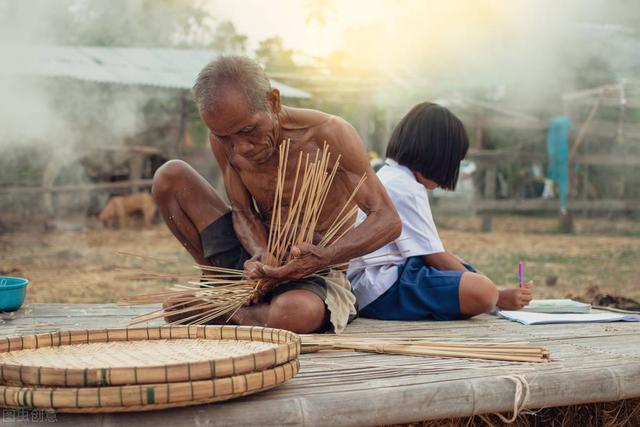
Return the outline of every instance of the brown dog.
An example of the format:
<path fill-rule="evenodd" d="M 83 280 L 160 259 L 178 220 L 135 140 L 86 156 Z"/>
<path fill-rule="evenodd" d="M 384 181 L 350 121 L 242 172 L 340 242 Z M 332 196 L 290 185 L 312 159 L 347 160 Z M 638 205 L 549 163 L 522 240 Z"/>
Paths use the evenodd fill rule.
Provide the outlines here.
<path fill-rule="evenodd" d="M 99 219 L 106 227 L 111 226 L 121 228 L 127 227 L 128 223 L 128 217 L 133 213 L 138 212 L 142 212 L 144 226 L 147 227 L 151 225 L 157 208 L 150 194 L 144 192 L 140 192 L 124 196 L 115 196 L 110 199 L 98 216 Z"/>

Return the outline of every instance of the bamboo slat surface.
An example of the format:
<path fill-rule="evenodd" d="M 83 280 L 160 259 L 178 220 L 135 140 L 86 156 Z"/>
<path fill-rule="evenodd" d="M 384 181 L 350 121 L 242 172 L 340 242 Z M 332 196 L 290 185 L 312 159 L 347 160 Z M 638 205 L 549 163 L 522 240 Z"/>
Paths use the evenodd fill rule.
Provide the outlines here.
<path fill-rule="evenodd" d="M 542 364 L 463 359 L 448 359 L 352 352 L 333 352 L 304 354 L 300 356 L 301 373 L 285 384 L 267 392 L 219 404 L 144 413 L 87 415 L 58 414 L 57 422 L 88 426 L 125 424 L 151 426 L 195 424 L 222 425 L 373 425 L 406 423 L 423 420 L 512 410 L 518 381 L 527 381 L 529 389 L 524 407 L 533 408 L 625 399 L 640 397 L 640 323 L 623 323 L 525 326 L 486 315 L 465 321 L 451 322 L 387 322 L 358 319 L 346 329 L 345 336 L 387 338 L 399 340 L 421 338 L 436 341 L 510 343 L 525 343 L 547 347 L 552 361 Z M 150 311 L 153 307 L 122 307 L 111 305 L 34 304 L 27 306 L 13 316 L 4 313 L 0 315 L 0 335 L 43 333 L 63 329 L 121 327 L 124 321 L 136 315 Z"/>

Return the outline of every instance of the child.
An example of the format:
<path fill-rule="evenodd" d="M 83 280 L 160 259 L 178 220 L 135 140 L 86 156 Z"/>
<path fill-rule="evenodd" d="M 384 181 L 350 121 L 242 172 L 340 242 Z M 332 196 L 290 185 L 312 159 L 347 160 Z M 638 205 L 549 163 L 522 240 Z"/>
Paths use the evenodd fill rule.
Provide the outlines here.
<path fill-rule="evenodd" d="M 353 260 L 348 273 L 363 317 L 390 320 L 450 320 L 466 318 L 493 310 L 495 306 L 506 309 L 520 309 L 531 300 L 531 282 L 522 287 L 499 291 L 491 280 L 457 257 L 446 251 L 438 235 L 429 206 L 427 191 L 438 187 L 448 190 L 454 190 L 458 178 L 460 162 L 465 156 L 469 146 L 467 134 L 460 120 L 444 107 L 431 103 L 423 103 L 414 107 L 395 128 L 387 148 L 385 165 L 377 172 L 400 216 L 402 223 L 402 233 L 399 238 L 365 257 Z M 364 219 L 364 213 L 358 212 L 358 223 Z"/>

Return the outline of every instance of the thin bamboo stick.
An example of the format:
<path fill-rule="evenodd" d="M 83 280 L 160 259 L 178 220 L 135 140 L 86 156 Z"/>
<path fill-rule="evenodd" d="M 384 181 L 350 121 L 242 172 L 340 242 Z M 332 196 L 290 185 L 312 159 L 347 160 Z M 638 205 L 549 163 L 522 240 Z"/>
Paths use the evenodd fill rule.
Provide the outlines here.
<path fill-rule="evenodd" d="M 167 263 L 175 263 L 180 262 L 180 260 L 172 259 L 174 260 L 169 259 L 165 259 L 153 256 L 132 253 L 124 251 L 117 251 L 116 254 L 133 257 L 144 259 L 146 259 L 158 262 Z"/>
<path fill-rule="evenodd" d="M 486 343 L 464 343 L 417 341 L 382 340 L 373 338 L 347 337 L 319 337 L 312 335 L 302 336 L 303 340 L 303 350 L 312 352 L 321 351 L 328 348 L 333 349 L 341 349 L 389 354 L 397 354 L 423 356 L 470 358 L 480 359 L 526 362 L 547 362 L 550 354 L 546 348 L 519 344 Z"/>
<path fill-rule="evenodd" d="M 366 175 L 363 175 L 351 194 L 347 201 L 337 215 L 329 229 L 333 228 L 336 222 L 340 220 L 344 211 L 351 202 L 362 185 L 366 179 Z M 328 240 L 324 244 L 328 244 Z"/>
<path fill-rule="evenodd" d="M 233 274 L 240 275 L 240 276 L 244 274 L 243 270 L 224 268 L 225 267 L 210 266 L 199 264 L 196 263 L 194 266 L 195 268 L 203 270 L 217 272 Z"/>

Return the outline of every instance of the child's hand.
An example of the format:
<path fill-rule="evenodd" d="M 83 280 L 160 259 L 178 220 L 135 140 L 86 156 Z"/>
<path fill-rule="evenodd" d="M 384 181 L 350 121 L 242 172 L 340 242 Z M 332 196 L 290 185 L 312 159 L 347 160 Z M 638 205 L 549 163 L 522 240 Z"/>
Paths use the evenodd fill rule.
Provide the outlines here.
<path fill-rule="evenodd" d="M 532 292 L 533 282 L 529 281 L 524 283 L 522 288 L 512 288 L 500 290 L 497 305 L 500 309 L 511 310 L 519 310 L 528 304 L 532 299 Z"/>

